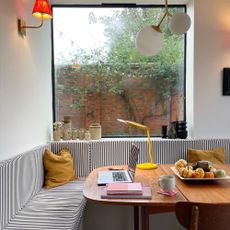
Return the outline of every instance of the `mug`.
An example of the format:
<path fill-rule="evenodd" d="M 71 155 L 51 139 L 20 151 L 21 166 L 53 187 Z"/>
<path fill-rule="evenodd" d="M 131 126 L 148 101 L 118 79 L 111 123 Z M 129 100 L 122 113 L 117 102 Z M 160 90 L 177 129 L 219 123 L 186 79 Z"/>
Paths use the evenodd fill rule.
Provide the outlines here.
<path fill-rule="evenodd" d="M 160 176 L 158 183 L 160 187 L 161 187 L 164 192 L 172 192 L 175 187 L 175 176 L 169 175 L 164 175 Z"/>

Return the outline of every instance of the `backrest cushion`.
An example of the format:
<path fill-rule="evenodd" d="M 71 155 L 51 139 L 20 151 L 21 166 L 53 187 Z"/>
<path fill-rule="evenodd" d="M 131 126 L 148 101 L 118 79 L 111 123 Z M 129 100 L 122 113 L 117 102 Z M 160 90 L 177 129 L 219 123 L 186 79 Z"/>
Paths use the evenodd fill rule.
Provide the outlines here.
<path fill-rule="evenodd" d="M 190 163 L 194 163 L 201 160 L 207 160 L 215 164 L 222 164 L 226 163 L 225 149 L 222 147 L 218 147 L 220 148 L 216 148 L 209 150 L 205 150 L 189 149 L 188 152 L 188 162 Z"/>
<path fill-rule="evenodd" d="M 29 200 L 40 191 L 42 187 L 44 182 L 43 155 L 45 149 L 51 147 L 48 145 L 43 145 L 35 148 L 26 152 L 20 154 L 13 158 L 0 162 L 0 229 L 5 229 L 11 219 L 15 216 L 18 211 L 22 209 Z"/>
<path fill-rule="evenodd" d="M 45 179 L 44 184 L 46 188 L 50 188 L 62 185 L 67 183 L 72 180 L 76 178 L 75 173 L 73 167 L 73 160 L 72 156 L 68 150 L 66 149 L 61 150 L 59 153 L 55 154 L 49 150 L 47 149 L 46 148 L 44 155 L 43 161 L 44 163 L 45 175 Z"/>

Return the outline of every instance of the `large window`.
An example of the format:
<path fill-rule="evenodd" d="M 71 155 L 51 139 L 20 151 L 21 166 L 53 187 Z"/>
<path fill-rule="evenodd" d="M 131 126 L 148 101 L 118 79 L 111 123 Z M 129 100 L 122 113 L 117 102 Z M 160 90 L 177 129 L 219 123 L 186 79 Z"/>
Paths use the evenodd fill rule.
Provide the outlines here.
<path fill-rule="evenodd" d="M 167 125 L 173 121 L 185 119 L 185 60 L 185 36 L 172 35 L 168 28 L 168 21 L 164 20 L 161 28 L 164 34 L 164 45 L 161 51 L 155 56 L 145 57 L 135 48 L 135 39 L 138 31 L 146 25 L 157 24 L 164 12 L 164 6 L 135 6 L 131 5 L 113 6 L 98 6 L 53 7 L 53 28 L 54 92 L 54 116 L 56 121 L 62 121 L 64 116 L 68 115 L 72 116 L 72 127 L 77 128 L 83 128 L 88 129 L 90 124 L 96 122 L 101 124 L 103 137 L 139 136 L 146 135 L 142 130 L 127 127 L 117 121 L 117 118 L 135 121 L 150 126 L 152 136 L 161 136 L 161 125 Z M 170 7 L 170 12 L 185 12 L 185 6 Z"/>

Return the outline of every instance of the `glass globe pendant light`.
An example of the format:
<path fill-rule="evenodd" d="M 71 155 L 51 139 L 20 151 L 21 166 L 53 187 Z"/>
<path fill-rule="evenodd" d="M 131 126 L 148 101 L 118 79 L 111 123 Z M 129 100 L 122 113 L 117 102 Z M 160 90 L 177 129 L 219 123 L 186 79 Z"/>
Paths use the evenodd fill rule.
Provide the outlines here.
<path fill-rule="evenodd" d="M 136 39 L 136 47 L 140 52 L 146 56 L 151 56 L 157 54 L 161 49 L 163 45 L 163 42 L 164 38 L 163 33 L 155 28 L 156 26 L 147 25 L 138 32 Z"/>
<path fill-rule="evenodd" d="M 165 18 L 166 16 L 171 18 L 169 26 L 169 28 L 172 34 L 180 35 L 186 33 L 189 28 L 190 28 L 191 22 L 190 17 L 185 13 L 177 13 L 173 15 L 170 14 L 168 10 L 168 2 L 169 1 L 165 0 L 165 12 L 160 21 L 157 25 L 147 25 L 142 28 L 137 34 L 136 39 L 136 47 L 139 51 L 141 53 L 146 56 L 152 56 L 158 54 L 161 49 L 163 46 L 164 36 L 160 28 L 161 24 Z"/>
<path fill-rule="evenodd" d="M 169 29 L 171 33 L 177 35 L 181 35 L 187 32 L 191 25 L 191 20 L 187 13 L 180 12 L 178 13 L 176 13 L 171 17 L 169 25 Z"/>

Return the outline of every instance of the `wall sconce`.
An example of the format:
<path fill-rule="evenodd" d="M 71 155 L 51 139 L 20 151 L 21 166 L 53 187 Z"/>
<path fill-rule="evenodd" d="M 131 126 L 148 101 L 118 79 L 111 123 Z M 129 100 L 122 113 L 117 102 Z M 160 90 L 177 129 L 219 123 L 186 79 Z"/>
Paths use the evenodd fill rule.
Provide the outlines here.
<path fill-rule="evenodd" d="M 149 162 L 143 163 L 141 164 L 137 164 L 137 168 L 142 169 L 156 169 L 158 167 L 157 164 L 153 162 L 152 153 L 152 147 L 150 137 L 150 131 L 149 127 L 146 126 L 138 123 L 137 122 L 129 121 L 130 120 L 117 119 L 117 121 L 124 123 L 129 126 L 130 126 L 140 129 L 146 130 L 147 133 L 148 143 L 149 158 Z"/>
<path fill-rule="evenodd" d="M 160 21 L 157 25 L 147 25 L 138 32 L 136 39 L 136 47 L 143 55 L 148 56 L 156 55 L 161 49 L 163 45 L 164 36 L 160 28 L 161 23 L 162 23 L 165 18 L 166 17 L 170 18 L 169 23 L 169 30 L 170 30 L 172 34 L 181 35 L 187 32 L 190 27 L 191 23 L 191 20 L 188 14 L 180 12 L 181 13 L 176 13 L 173 15 L 170 14 L 168 10 L 168 2 L 169 1 L 165 0 L 165 12 Z"/>
<path fill-rule="evenodd" d="M 52 12 L 51 7 L 48 1 L 49 0 L 36 0 L 36 1 L 33 8 L 32 15 L 35 17 L 39 18 L 41 21 L 40 25 L 36 26 L 27 26 L 25 21 L 21 19 L 18 19 L 17 24 L 18 22 L 18 32 L 21 36 L 25 36 L 26 34 L 26 28 L 38 28 L 42 27 L 43 23 L 44 20 L 51 19 L 52 17 Z"/>

